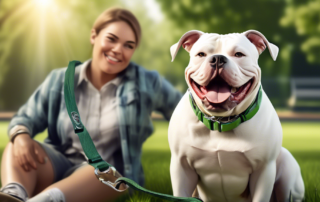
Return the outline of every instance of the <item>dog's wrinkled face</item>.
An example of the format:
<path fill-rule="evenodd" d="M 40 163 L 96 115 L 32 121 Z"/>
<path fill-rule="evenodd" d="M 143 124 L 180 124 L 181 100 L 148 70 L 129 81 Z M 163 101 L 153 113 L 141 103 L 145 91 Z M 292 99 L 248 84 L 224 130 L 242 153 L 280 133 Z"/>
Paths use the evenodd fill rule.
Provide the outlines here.
<path fill-rule="evenodd" d="M 254 30 L 250 30 L 241 34 L 232 34 L 224 35 L 203 33 L 199 31 L 192 31 L 188 32 L 181 38 L 179 42 L 171 47 L 171 52 L 173 60 L 181 44 L 190 54 L 190 60 L 185 72 L 185 77 L 190 90 L 198 106 L 210 116 L 227 116 L 239 114 L 249 106 L 255 97 L 250 95 L 256 95 L 259 85 L 261 76 L 260 69 L 258 65 L 258 56 L 268 47 L 273 58 L 275 60 L 279 49 L 274 45 L 268 42 L 262 34 Z"/>

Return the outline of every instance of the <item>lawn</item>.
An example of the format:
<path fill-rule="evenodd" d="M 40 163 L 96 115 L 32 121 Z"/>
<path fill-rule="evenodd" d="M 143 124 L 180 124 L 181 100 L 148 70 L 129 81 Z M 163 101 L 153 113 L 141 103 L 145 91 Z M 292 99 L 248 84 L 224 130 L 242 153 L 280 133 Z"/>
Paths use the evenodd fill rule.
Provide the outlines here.
<path fill-rule="evenodd" d="M 320 122 L 282 122 L 283 130 L 283 146 L 287 148 L 294 156 L 300 165 L 306 189 L 305 200 L 307 202 L 316 202 L 320 201 L 320 150 Z M 155 133 L 144 143 L 143 150 L 142 161 L 146 179 L 145 187 L 148 189 L 159 192 L 168 194 L 172 194 L 169 171 L 170 159 L 170 152 L 167 139 L 167 131 L 168 123 L 161 121 L 155 121 Z M 162 201 L 148 196 L 148 195 L 136 192 L 132 197 L 126 196 L 116 201 L 125 201 L 129 202 L 138 201 Z M 0 154 L 8 141 L 6 133 L 8 122 L 0 122 Z M 37 140 L 44 140 L 46 133 L 43 133 L 37 136 Z"/>

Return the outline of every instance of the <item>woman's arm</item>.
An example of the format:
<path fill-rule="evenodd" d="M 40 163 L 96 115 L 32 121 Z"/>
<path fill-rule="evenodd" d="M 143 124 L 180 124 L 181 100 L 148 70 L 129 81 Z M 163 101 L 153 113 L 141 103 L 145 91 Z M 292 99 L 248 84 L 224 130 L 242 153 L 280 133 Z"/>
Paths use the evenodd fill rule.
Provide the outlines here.
<path fill-rule="evenodd" d="M 161 112 L 167 121 L 168 120 L 169 120 L 175 108 L 182 97 L 182 94 L 170 84 L 167 80 L 160 76 L 158 76 L 158 79 L 159 85 L 157 85 L 156 92 L 154 98 L 154 102 L 155 110 Z"/>
<path fill-rule="evenodd" d="M 46 78 L 42 84 L 35 91 L 24 105 L 20 107 L 18 111 L 11 120 L 8 128 L 8 132 L 9 138 L 13 141 L 16 135 L 23 134 L 29 134 L 32 139 L 37 133 L 41 132 L 47 128 L 48 124 L 48 104 L 50 97 L 50 91 L 57 82 L 62 82 L 58 78 L 57 74 L 53 70 Z"/>
<path fill-rule="evenodd" d="M 50 93 L 51 89 L 54 89 L 55 82 L 59 82 L 60 81 L 54 78 L 58 77 L 52 71 L 44 81 L 36 90 L 31 96 L 25 104 L 21 107 L 17 113 L 12 119 L 9 126 L 9 134 L 10 140 L 13 144 L 13 152 L 14 156 L 21 167 L 26 171 L 33 169 L 37 169 L 36 162 L 37 161 L 40 163 L 44 163 L 44 156 L 39 153 L 40 146 L 37 142 L 32 139 L 36 134 L 44 130 L 48 125 L 48 113 L 49 109 L 48 104 L 50 98 L 51 100 Z"/>

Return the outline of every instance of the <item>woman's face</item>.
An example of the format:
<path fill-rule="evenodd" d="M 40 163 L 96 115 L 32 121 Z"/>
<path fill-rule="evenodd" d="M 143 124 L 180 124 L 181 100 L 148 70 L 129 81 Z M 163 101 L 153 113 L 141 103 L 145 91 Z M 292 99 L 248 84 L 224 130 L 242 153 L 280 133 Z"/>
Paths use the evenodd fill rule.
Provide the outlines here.
<path fill-rule="evenodd" d="M 98 67 L 101 72 L 108 74 L 117 74 L 123 70 L 127 67 L 134 52 L 137 44 L 136 45 L 135 34 L 131 28 L 126 22 L 122 21 L 117 21 L 109 24 L 99 32 L 98 36 L 93 28 L 91 35 L 90 40 L 93 47 L 93 60 L 94 68 Z"/>

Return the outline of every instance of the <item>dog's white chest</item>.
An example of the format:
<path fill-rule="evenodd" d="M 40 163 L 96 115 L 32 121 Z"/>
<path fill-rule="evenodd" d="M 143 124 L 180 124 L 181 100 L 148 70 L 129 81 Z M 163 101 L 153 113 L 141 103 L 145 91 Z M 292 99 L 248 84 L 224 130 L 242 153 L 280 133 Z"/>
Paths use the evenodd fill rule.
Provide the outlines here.
<path fill-rule="evenodd" d="M 200 178 L 198 186 L 198 190 L 201 196 L 208 199 L 211 197 L 217 199 L 222 199 L 218 201 L 229 201 L 233 199 L 229 196 L 238 196 L 245 195 L 247 188 L 249 180 L 249 176 L 252 171 L 251 167 L 249 163 L 245 157 L 241 152 L 236 152 L 218 151 L 213 153 L 205 155 L 200 159 L 195 161 L 195 169 L 198 174 Z"/>
<path fill-rule="evenodd" d="M 204 195 L 200 193 L 210 193 L 210 195 L 206 194 L 206 198 L 211 196 L 216 199 L 220 198 L 220 201 L 228 201 L 233 199 L 231 198 L 225 198 L 231 196 L 239 196 L 245 194 L 249 181 L 249 177 L 252 172 L 252 160 L 249 160 L 246 152 L 252 152 L 254 149 L 250 142 L 244 139 L 240 139 L 232 132 L 226 133 L 210 132 L 209 139 L 199 138 L 194 138 L 189 141 L 188 156 L 187 158 L 192 165 L 199 177 L 199 182 L 198 186 L 200 195 Z"/>

